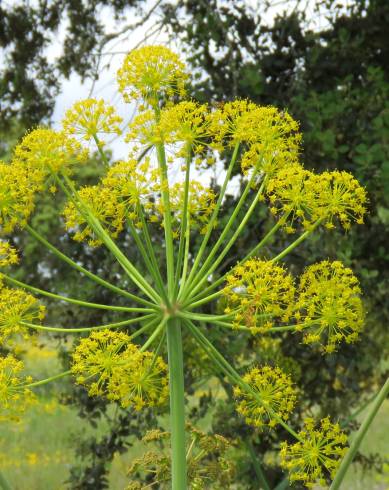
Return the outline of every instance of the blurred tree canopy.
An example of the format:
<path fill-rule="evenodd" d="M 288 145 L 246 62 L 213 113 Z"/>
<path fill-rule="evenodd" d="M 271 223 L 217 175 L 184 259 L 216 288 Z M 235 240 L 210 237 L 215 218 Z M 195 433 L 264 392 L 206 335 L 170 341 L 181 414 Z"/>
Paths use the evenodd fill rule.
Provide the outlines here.
<path fill-rule="evenodd" d="M 389 317 L 389 287 L 387 279 L 389 214 L 389 48 L 386 38 L 389 21 L 389 3 L 384 0 L 356 1 L 345 10 L 339 1 L 319 1 L 313 15 L 323 15 L 324 27 L 313 25 L 307 13 L 298 7 L 300 2 L 284 2 L 285 11 L 275 17 L 272 23 L 265 21 L 266 1 L 259 13 L 243 1 L 233 2 L 212 0 L 158 1 L 150 7 L 147 2 L 118 0 L 106 1 L 57 0 L 52 2 L 39 1 L 32 6 L 26 1 L 0 9 L 0 42 L 5 62 L 0 71 L 1 128 L 4 140 L 0 145 L 0 157 L 8 160 L 16 135 L 24 128 L 50 117 L 62 76 L 68 77 L 73 71 L 86 78 L 98 76 L 99 57 L 107 43 L 127 27 L 129 32 L 135 24 L 129 23 L 108 34 L 102 15 L 104 8 L 120 21 L 127 18 L 129 9 L 140 11 L 142 20 L 158 9 L 159 21 L 185 51 L 196 77 L 192 88 L 194 97 L 200 100 L 228 100 L 241 97 L 287 109 L 301 124 L 304 139 L 302 159 L 306 166 L 320 170 L 336 168 L 352 171 L 367 189 L 371 200 L 366 226 L 355 228 L 345 235 L 339 232 L 319 233 L 289 257 L 290 267 L 299 272 L 304 266 L 325 258 L 339 258 L 352 267 L 362 283 L 369 315 L 363 340 L 354 346 L 345 346 L 336 354 L 325 357 L 300 345 L 293 336 L 285 335 L 280 344 L 266 347 L 257 339 L 235 332 L 219 336 L 215 329 L 209 330 L 215 345 L 242 371 L 241 356 L 256 362 L 276 362 L 293 375 L 302 392 L 301 411 L 293 416 L 297 427 L 306 412 L 314 410 L 320 398 L 322 416 L 346 417 L 369 397 L 382 376 L 380 360 L 387 354 L 387 328 Z M 70 488 L 107 488 L 107 466 L 115 451 L 125 451 L 128 433 L 140 437 L 143 427 L 149 427 L 153 419 L 149 413 L 141 420 L 124 411 L 112 425 L 111 432 L 102 439 L 85 441 L 79 445 L 79 452 L 85 459 L 85 466 L 72 469 Z M 76 274 L 55 260 L 26 234 L 21 234 L 16 245 L 26 251 L 17 275 L 33 285 L 110 304 L 110 293 L 78 279 Z M 214 431 L 243 440 L 263 462 L 266 453 L 264 469 L 274 487 L 284 477 L 271 462 L 271 451 L 286 434 L 265 434 L 260 438 L 235 415 L 232 403 L 222 402 L 206 391 L 190 411 L 194 422 L 212 411 Z M 93 250 L 73 242 L 64 232 L 58 213 L 62 203 L 57 195 L 52 199 L 45 197 L 32 223 L 44 236 L 56 237 L 58 247 L 93 272 L 103 272 L 107 279 L 128 287 L 118 268 L 112 266 L 104 249 Z M 105 323 L 100 313 L 62 305 L 57 310 L 51 309 L 53 322 L 88 324 Z M 199 365 L 194 345 L 187 345 L 186 388 L 191 393 L 200 376 L 205 383 L 214 373 L 206 362 Z M 272 224 L 264 213 L 256 215 L 234 248 L 236 259 Z M 106 404 L 88 398 L 80 387 L 74 390 L 73 402 L 79 406 L 81 414 L 93 423 L 106 412 Z M 68 23 L 62 53 L 54 65 L 50 65 L 44 54 L 64 17 Z M 245 489 L 256 488 L 256 468 L 247 452 L 241 452 L 238 479 Z M 80 177 L 83 183 L 91 183 L 102 166 L 95 155 Z M 283 248 L 288 239 L 282 236 L 270 245 L 273 252 Z M 122 234 L 120 244 L 127 250 L 133 250 L 128 234 Z M 369 466 L 379 465 L 379 459 L 358 457 Z M 159 230 L 155 227 L 152 238 L 158 243 Z M 224 205 L 226 211 L 232 204 L 232 196 Z"/>

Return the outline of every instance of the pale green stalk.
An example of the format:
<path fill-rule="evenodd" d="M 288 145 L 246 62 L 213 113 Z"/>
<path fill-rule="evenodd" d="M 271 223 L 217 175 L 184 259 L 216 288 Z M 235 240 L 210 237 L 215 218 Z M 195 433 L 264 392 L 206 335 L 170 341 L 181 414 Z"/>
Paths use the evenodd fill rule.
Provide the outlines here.
<path fill-rule="evenodd" d="M 187 151 L 185 178 L 184 189 L 184 196 L 181 220 L 180 235 L 178 255 L 177 260 L 175 272 L 174 289 L 174 299 L 176 299 L 180 284 L 179 280 L 181 271 L 182 264 L 186 250 L 189 240 L 190 235 L 187 231 L 189 217 L 188 208 L 189 195 L 190 173 L 191 155 L 191 151 L 190 146 Z M 188 266 L 184 263 L 184 269 Z M 182 280 L 181 283 L 182 286 Z"/>
<path fill-rule="evenodd" d="M 37 232 L 33 229 L 27 224 L 25 228 L 29 233 L 53 253 L 58 257 L 69 265 L 97 283 L 123 296 L 125 296 L 136 302 L 155 308 L 156 304 L 149 301 L 132 294 L 116 286 L 101 278 L 97 275 L 92 273 L 72 260 L 59 250 L 50 243 Z"/>
<path fill-rule="evenodd" d="M 237 143 L 234 148 L 233 154 L 230 161 L 223 184 L 221 189 L 219 195 L 216 205 L 209 222 L 207 227 L 207 231 L 200 246 L 200 248 L 196 256 L 188 278 L 188 282 L 191 281 L 199 265 L 206 248 L 208 242 L 217 219 L 218 215 L 226 190 L 229 181 L 239 152 L 239 143 Z"/>
<path fill-rule="evenodd" d="M 330 488 L 330 490 L 338 490 L 341 485 L 349 467 L 358 451 L 359 447 L 376 415 L 381 406 L 389 394 L 389 378 L 388 378 L 376 397 L 362 424 L 356 434 L 349 448 L 340 465 Z"/>
<path fill-rule="evenodd" d="M 101 325 L 90 327 L 69 328 L 55 327 L 45 326 L 34 324 L 28 322 L 22 321 L 20 323 L 25 326 L 32 329 L 46 331 L 50 332 L 73 333 L 86 332 L 105 329 L 113 328 L 117 328 L 135 323 L 155 317 L 154 313 L 140 317 L 139 317 L 109 324 Z"/>
<path fill-rule="evenodd" d="M 313 233 L 313 232 L 320 224 L 323 220 L 324 219 L 320 219 L 314 223 L 310 229 L 306 231 L 297 239 L 293 242 L 287 247 L 279 254 L 270 261 L 275 262 L 285 257 L 288 254 L 302 242 L 309 236 Z"/>
<path fill-rule="evenodd" d="M 271 490 L 271 488 L 268 483 L 261 465 L 255 453 L 251 440 L 247 439 L 246 438 L 245 443 L 246 447 L 250 455 L 254 469 L 255 472 L 257 476 L 257 478 L 261 486 L 260 488 L 264 490 Z"/>
<path fill-rule="evenodd" d="M 140 350 L 142 352 L 146 350 L 156 339 L 166 326 L 166 320 L 163 320 L 154 331 L 143 345 Z"/>
<path fill-rule="evenodd" d="M 2 272 L 1 277 L 12 284 L 35 293 L 61 301 L 67 302 L 73 304 L 79 305 L 84 307 L 115 311 L 138 312 L 149 312 L 156 311 L 156 307 L 154 304 L 154 308 L 129 307 L 121 306 L 107 305 L 96 303 L 89 302 L 65 296 L 60 295 L 47 291 L 41 289 L 27 284 L 17 280 L 3 273 Z"/>
<path fill-rule="evenodd" d="M 170 197 L 165 150 L 163 144 L 156 145 L 158 164 L 159 164 L 160 176 L 162 191 L 162 197 L 164 212 L 164 229 L 165 235 L 166 257 L 167 276 L 168 288 L 168 296 L 171 297 L 174 289 L 174 254 L 173 239 L 171 218 Z"/>
<path fill-rule="evenodd" d="M 186 449 L 185 410 L 183 360 L 182 337 L 180 321 L 175 318 L 168 320 L 167 329 L 167 339 L 169 374 L 170 400 L 171 437 L 172 471 L 172 490 L 187 490 Z"/>
<path fill-rule="evenodd" d="M 22 384 L 23 388 L 28 388 L 40 386 L 47 384 L 52 381 L 65 377 L 71 374 L 71 370 L 67 370 L 67 371 L 54 375 L 48 378 L 27 384 L 23 385 Z"/>

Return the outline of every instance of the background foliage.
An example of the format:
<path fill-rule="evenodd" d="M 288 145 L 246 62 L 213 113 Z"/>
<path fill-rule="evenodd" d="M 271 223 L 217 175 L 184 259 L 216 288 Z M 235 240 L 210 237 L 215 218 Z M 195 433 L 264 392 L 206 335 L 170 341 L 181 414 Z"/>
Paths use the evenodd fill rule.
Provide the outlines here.
<path fill-rule="evenodd" d="M 389 5 L 385 0 L 357 1 L 346 11 L 336 1 L 316 2 L 328 12 L 325 27 L 312 29 L 305 12 L 285 1 L 285 12 L 270 25 L 244 2 L 191 1 L 157 2 L 159 18 L 171 37 L 179 40 L 197 77 L 192 94 L 199 100 L 228 100 L 241 97 L 287 109 L 301 124 L 304 139 L 302 159 L 306 166 L 321 170 L 336 168 L 352 171 L 368 190 L 370 201 L 366 226 L 355 228 L 345 235 L 340 232 L 318 233 L 289 257 L 289 266 L 298 273 L 304 266 L 325 258 L 339 258 L 352 268 L 361 281 L 368 313 L 367 325 L 361 342 L 353 346 L 345 346 L 336 354 L 327 357 L 300 345 L 294 336 L 285 335 L 281 343 L 268 347 L 253 337 L 234 332 L 220 336 L 215 328 L 209 332 L 215 344 L 235 366 L 243 370 L 248 362 L 276 362 L 291 372 L 302 390 L 301 412 L 295 414 L 294 426 L 300 425 L 303 413 L 320 410 L 319 416 L 329 415 L 343 421 L 369 398 L 384 377 L 389 313 L 387 276 L 389 213 L 389 48 L 387 41 Z M 73 70 L 85 78 L 97 76 L 99 54 L 108 41 L 133 24 L 128 24 L 109 34 L 101 14 L 108 11 L 118 19 L 128 17 L 129 9 L 144 9 L 143 20 L 148 14 L 145 2 L 63 0 L 32 5 L 25 1 L 1 9 L 0 43 L 6 62 L 0 71 L 1 131 L 0 157 L 8 160 L 13 143 L 26 127 L 50 119 L 62 76 L 68 77 Z M 244 489 L 256 488 L 257 467 L 249 452 L 264 462 L 264 469 L 274 487 L 284 479 L 272 460 L 272 450 L 286 434 L 266 434 L 260 438 L 237 417 L 228 398 L 216 395 L 215 376 L 205 359 L 200 366 L 192 345 L 187 344 L 186 355 L 188 368 L 186 384 L 192 421 L 237 440 L 238 480 Z M 140 416 L 120 411 L 107 425 L 104 432 L 74 442 L 83 461 L 69 471 L 69 489 L 107 489 L 107 471 L 115 453 L 124 451 L 149 428 L 157 423 L 150 412 Z M 30 284 L 97 302 L 111 303 L 110 293 L 97 288 L 62 265 L 24 233 L 15 240 L 25 253 L 17 274 Z M 75 243 L 64 232 L 58 212 L 62 204 L 56 195 L 44 198 L 31 224 L 66 253 L 89 269 L 124 287 L 128 287 L 119 269 L 112 265 L 103 249 L 93 249 Z M 77 406 L 80 414 L 92 424 L 100 424 L 107 413 L 108 406 L 99 400 L 90 400 L 82 388 L 74 388 L 65 401 Z M 61 305 L 56 309 L 50 308 L 51 322 L 72 325 L 105 323 L 102 313 Z M 234 250 L 235 259 L 272 225 L 266 214 L 254 216 Z M 68 23 L 62 56 L 50 66 L 44 54 L 64 17 Z M 96 155 L 80 176 L 84 183 L 90 183 L 102 167 Z M 137 262 L 129 236 L 123 233 L 119 242 Z M 362 463 L 380 470 L 380 457 L 358 457 Z M 288 238 L 282 235 L 270 245 L 272 252 L 282 249 Z M 63 344 L 63 363 L 67 363 L 68 344 Z M 152 237 L 158 245 L 160 233 L 155 227 Z M 232 196 L 224 205 L 225 215 L 232 204 Z M 229 392 L 223 378 L 221 385 Z"/>

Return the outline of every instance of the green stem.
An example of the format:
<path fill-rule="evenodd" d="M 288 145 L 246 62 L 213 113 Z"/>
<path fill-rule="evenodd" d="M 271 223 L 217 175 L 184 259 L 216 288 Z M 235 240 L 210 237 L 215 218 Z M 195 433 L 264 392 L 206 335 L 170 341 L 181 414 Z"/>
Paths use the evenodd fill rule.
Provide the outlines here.
<path fill-rule="evenodd" d="M 69 265 L 97 283 L 121 295 L 129 298 L 134 301 L 145 305 L 150 306 L 155 308 L 156 304 L 132 294 L 108 282 L 84 268 L 68 257 L 50 243 L 43 237 L 37 232 L 33 229 L 27 224 L 25 228 L 30 234 L 47 248 L 58 257 Z"/>
<path fill-rule="evenodd" d="M 42 380 L 23 385 L 23 388 L 28 388 L 40 386 L 47 384 L 52 381 L 62 378 L 71 374 L 71 369 L 66 371 L 58 374 Z"/>
<path fill-rule="evenodd" d="M 157 285 L 157 289 L 159 294 L 167 299 L 166 294 L 164 289 L 164 285 L 158 269 L 152 261 L 151 256 L 149 258 L 150 252 L 148 252 L 143 244 L 141 239 L 136 229 L 131 220 L 127 220 L 129 226 L 133 237 L 138 248 L 143 258 L 145 264 L 149 272 L 153 278 Z"/>
<path fill-rule="evenodd" d="M 315 229 L 319 226 L 323 219 L 319 219 L 319 220 L 315 222 L 311 229 L 310 229 L 306 231 L 297 239 L 288 246 L 282 252 L 272 259 L 272 262 L 275 262 L 283 258 L 295 248 L 310 235 L 312 234 Z"/>
<path fill-rule="evenodd" d="M 155 340 L 162 331 L 164 328 L 166 324 L 166 320 L 165 320 L 160 323 L 160 324 L 154 331 L 143 345 L 140 350 L 142 352 L 146 350 Z"/>
<path fill-rule="evenodd" d="M 20 323 L 25 326 L 32 329 L 52 332 L 71 333 L 87 332 L 96 330 L 100 330 L 112 328 L 117 328 L 135 323 L 154 317 L 156 315 L 153 313 L 145 316 L 114 323 L 96 326 L 90 327 L 70 328 L 52 327 L 33 324 L 27 322 L 21 321 Z"/>
<path fill-rule="evenodd" d="M 174 299 L 176 299 L 180 284 L 179 280 L 180 276 L 184 253 L 190 237 L 187 233 L 188 220 L 189 216 L 188 209 L 189 193 L 190 175 L 191 153 L 191 147 L 187 148 L 186 169 L 185 173 L 184 194 L 183 206 L 181 218 L 181 224 L 179 245 L 178 256 L 176 265 L 174 285 Z M 185 270 L 185 263 L 184 268 Z"/>
<path fill-rule="evenodd" d="M 107 305 L 96 303 L 88 302 L 81 300 L 73 298 L 60 295 L 47 291 L 41 289 L 27 284 L 17 280 L 3 273 L 0 276 L 9 282 L 14 285 L 41 295 L 55 299 L 61 301 L 67 302 L 73 304 L 79 305 L 84 307 L 100 309 L 116 311 L 137 312 L 150 312 L 155 311 L 156 307 L 154 304 L 154 309 L 150 308 L 131 307 L 119 306 Z"/>
<path fill-rule="evenodd" d="M 12 490 L 11 486 L 10 485 L 0 470 L 0 488 L 3 490 Z"/>
<path fill-rule="evenodd" d="M 229 164 L 223 184 L 221 189 L 219 195 L 215 208 L 213 212 L 210 220 L 207 227 L 207 231 L 204 237 L 199 250 L 197 254 L 190 273 L 188 279 L 188 283 L 192 280 L 195 273 L 199 265 L 205 251 L 208 242 L 217 219 L 218 215 L 226 190 L 233 169 L 239 152 L 239 143 L 237 143 L 234 148 L 233 154 Z"/>
<path fill-rule="evenodd" d="M 212 301 L 212 300 L 217 298 L 223 294 L 223 290 L 214 293 L 205 297 L 194 302 L 189 301 L 184 304 L 184 308 L 191 308 L 189 309 L 195 308 L 204 304 Z M 196 298 L 197 297 L 193 298 L 196 299 Z M 199 297 L 201 296 L 200 294 Z"/>
<path fill-rule="evenodd" d="M 351 444 L 338 469 L 335 477 L 329 490 L 338 490 L 340 487 L 349 467 L 353 460 L 359 448 L 362 441 L 365 436 L 379 409 L 389 394 L 389 378 L 388 378 L 376 397 L 367 415 L 355 436 Z"/>
<path fill-rule="evenodd" d="M 260 488 L 264 490 L 271 490 L 264 473 L 261 465 L 255 453 L 251 440 L 247 439 L 246 438 L 245 444 L 251 458 L 254 469 L 255 472 L 258 480 L 261 486 Z"/>
<path fill-rule="evenodd" d="M 183 370 L 183 359 L 182 340 L 181 325 L 177 319 L 172 319 L 168 321 L 167 330 L 167 340 L 169 371 L 170 399 L 171 432 L 172 478 L 172 490 L 187 490 L 186 452 L 185 421 L 184 375 Z"/>
<path fill-rule="evenodd" d="M 96 133 L 95 135 L 94 133 L 93 138 L 95 142 L 99 153 L 107 169 L 109 168 L 109 162 L 107 157 L 105 153 L 103 152 L 101 143 Z"/>

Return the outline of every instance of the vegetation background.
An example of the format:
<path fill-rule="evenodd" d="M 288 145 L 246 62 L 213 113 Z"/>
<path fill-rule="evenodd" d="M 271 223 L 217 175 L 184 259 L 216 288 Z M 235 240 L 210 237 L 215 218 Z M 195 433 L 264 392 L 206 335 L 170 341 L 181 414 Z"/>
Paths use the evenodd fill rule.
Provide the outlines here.
<path fill-rule="evenodd" d="M 194 99 L 213 102 L 241 97 L 287 109 L 301 123 L 304 150 L 302 158 L 306 166 L 321 170 L 337 168 L 351 171 L 367 189 L 370 198 L 369 211 L 365 226 L 353 228 L 350 232 L 319 233 L 289 256 L 288 265 L 298 273 L 304 266 L 325 258 L 339 259 L 352 268 L 362 283 L 368 316 L 362 342 L 341 348 L 336 354 L 326 357 L 299 345 L 293 336 L 286 336 L 271 352 L 254 339 L 234 332 L 220 339 L 214 334 L 214 343 L 237 365 L 244 366 L 243 360 L 277 362 L 292 372 L 303 392 L 300 411 L 313 410 L 342 422 L 365 405 L 387 374 L 389 302 L 388 260 L 389 216 L 389 3 L 385 0 L 260 2 L 209 0 L 151 1 L 139 0 L 69 0 L 35 1 L 0 2 L 0 159 L 9 160 L 15 141 L 31 126 L 49 123 L 64 80 L 76 73 L 89 86 L 107 69 L 112 56 L 122 56 L 134 43 L 135 32 L 148 25 L 144 42 L 152 42 L 156 36 L 182 51 L 196 77 L 191 88 Z M 164 424 L 165 413 L 156 418 L 149 412 L 139 415 L 88 397 L 84 389 L 60 382 L 41 392 L 41 401 L 20 425 L 0 428 L 0 464 L 15 489 L 120 489 L 126 487 L 126 472 L 130 461 L 139 450 L 138 438 L 149 428 Z M 200 366 L 192 345 L 186 346 L 188 411 L 193 423 L 237 440 L 233 456 L 239 467 L 237 479 L 243 489 L 259 489 L 257 459 L 264 461 L 264 468 L 273 489 L 287 488 L 287 482 L 275 463 L 273 454 L 279 439 L 267 434 L 260 438 L 238 419 L 227 395 L 205 361 Z M 24 256 L 14 276 L 39 287 L 98 302 L 111 303 L 110 293 L 82 280 L 23 233 L 15 239 Z M 92 249 L 76 243 L 65 233 L 58 212 L 62 203 L 44 197 L 32 225 L 85 267 L 121 285 L 124 280 L 103 249 Z M 349 474 L 347 489 L 388 489 L 388 470 L 383 462 L 389 453 L 389 407 L 387 401 Z M 44 336 L 31 348 L 20 346 L 34 376 L 41 377 L 67 364 L 72 340 Z M 105 323 L 104 314 L 62 305 L 50 309 L 50 322 L 66 326 Z M 235 258 L 271 225 L 271 217 L 256 215 L 235 247 Z M 96 154 L 80 176 L 85 183 L 92 182 L 102 166 Z M 124 232 L 119 240 L 137 262 L 129 236 Z M 275 252 L 284 246 L 282 235 L 270 245 Z M 53 45 L 62 45 L 58 55 L 49 56 Z M 230 197 L 224 205 L 225 216 L 234 197 Z M 295 414 L 294 425 L 300 423 L 303 412 Z M 358 427 L 355 421 L 346 427 L 351 431 Z M 158 228 L 153 229 L 156 241 L 160 235 Z"/>

